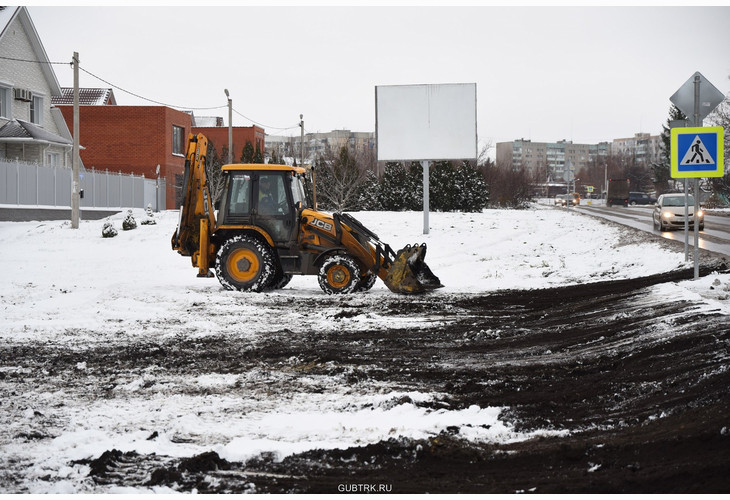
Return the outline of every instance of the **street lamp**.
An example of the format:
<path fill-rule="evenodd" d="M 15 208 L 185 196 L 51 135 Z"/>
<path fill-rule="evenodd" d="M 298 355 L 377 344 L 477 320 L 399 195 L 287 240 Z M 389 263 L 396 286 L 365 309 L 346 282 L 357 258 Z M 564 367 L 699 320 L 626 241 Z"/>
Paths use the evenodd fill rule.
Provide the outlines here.
<path fill-rule="evenodd" d="M 229 122 L 228 129 L 228 162 L 229 164 L 233 163 L 232 148 L 232 100 L 230 97 L 228 89 L 224 89 L 225 94 L 228 100 L 228 124 Z"/>

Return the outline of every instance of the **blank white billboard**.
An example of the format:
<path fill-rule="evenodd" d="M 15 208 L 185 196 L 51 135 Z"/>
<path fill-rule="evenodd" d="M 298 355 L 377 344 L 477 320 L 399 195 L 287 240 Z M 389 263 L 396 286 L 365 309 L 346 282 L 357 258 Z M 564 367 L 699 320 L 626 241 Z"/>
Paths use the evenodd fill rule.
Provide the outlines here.
<path fill-rule="evenodd" d="M 462 84 L 439 84 L 375 86 L 376 110 L 376 132 L 377 154 L 379 161 L 406 161 L 475 159 L 477 155 L 476 92 L 476 82 Z"/>

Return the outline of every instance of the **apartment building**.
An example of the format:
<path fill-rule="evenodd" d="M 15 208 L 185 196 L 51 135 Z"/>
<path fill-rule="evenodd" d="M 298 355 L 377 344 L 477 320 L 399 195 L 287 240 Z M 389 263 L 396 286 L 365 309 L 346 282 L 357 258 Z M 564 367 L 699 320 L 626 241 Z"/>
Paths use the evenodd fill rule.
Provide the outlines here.
<path fill-rule="evenodd" d="M 554 143 L 534 142 L 530 140 L 521 139 L 510 142 L 496 143 L 496 159 L 498 165 L 510 165 L 514 168 L 525 168 L 537 178 L 544 178 L 549 182 L 562 180 L 567 169 L 576 172 L 592 163 L 598 162 L 612 155 L 632 156 L 638 164 L 648 165 L 659 158 L 661 137 L 643 133 L 638 133 L 634 137 L 595 144 L 576 144 L 571 141 L 563 140 Z"/>
<path fill-rule="evenodd" d="M 634 157 L 638 163 L 647 165 L 660 160 L 662 142 L 660 136 L 652 136 L 647 133 L 636 133 L 633 137 L 627 138 L 614 139 L 611 145 L 611 154 L 616 155 L 622 155 Z"/>

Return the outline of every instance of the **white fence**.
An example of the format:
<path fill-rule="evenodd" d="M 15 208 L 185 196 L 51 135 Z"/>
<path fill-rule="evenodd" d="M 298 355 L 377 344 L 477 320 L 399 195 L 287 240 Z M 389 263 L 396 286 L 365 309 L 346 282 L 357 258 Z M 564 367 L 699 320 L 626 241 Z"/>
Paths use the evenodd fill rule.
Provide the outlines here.
<path fill-rule="evenodd" d="M 43 166 L 16 161 L 0 160 L 0 205 L 71 207 L 72 172 L 70 169 Z M 157 179 L 147 179 L 143 176 L 138 176 L 112 172 L 82 169 L 79 175 L 80 187 L 83 191 L 83 197 L 80 201 L 80 208 L 144 208 L 149 205 L 155 210 L 164 210 L 166 205 L 166 182 L 164 178 L 159 179 L 159 185 Z"/>

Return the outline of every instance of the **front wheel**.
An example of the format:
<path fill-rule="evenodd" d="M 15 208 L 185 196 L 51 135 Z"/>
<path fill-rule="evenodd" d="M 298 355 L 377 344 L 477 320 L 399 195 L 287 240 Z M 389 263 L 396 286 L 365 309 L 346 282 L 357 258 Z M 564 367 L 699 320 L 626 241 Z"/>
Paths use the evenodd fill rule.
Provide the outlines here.
<path fill-rule="evenodd" d="M 321 288 L 325 293 L 330 294 L 352 293 L 357 290 L 360 284 L 360 269 L 356 260 L 352 256 L 338 254 L 325 258 L 321 266 L 318 275 L 318 281 Z"/>
<path fill-rule="evenodd" d="M 268 245 L 253 237 L 242 235 L 233 238 L 224 243 L 217 254 L 216 269 L 216 275 L 223 286 L 230 290 L 235 290 L 257 292 L 263 291 L 271 281 L 275 271 L 273 252 Z"/>

